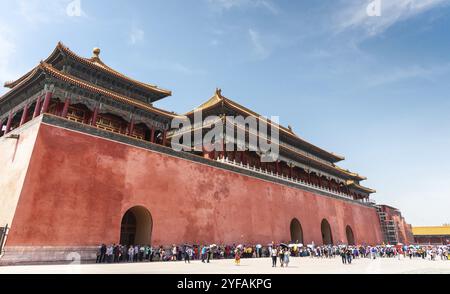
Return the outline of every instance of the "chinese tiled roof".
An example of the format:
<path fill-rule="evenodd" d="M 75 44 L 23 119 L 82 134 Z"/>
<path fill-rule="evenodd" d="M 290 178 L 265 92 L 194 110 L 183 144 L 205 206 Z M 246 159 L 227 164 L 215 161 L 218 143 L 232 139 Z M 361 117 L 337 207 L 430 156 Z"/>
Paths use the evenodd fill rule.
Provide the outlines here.
<path fill-rule="evenodd" d="M 415 236 L 450 236 L 450 226 L 425 226 L 423 227 L 413 227 L 412 229 L 414 237 Z"/>
<path fill-rule="evenodd" d="M 55 56 L 61 52 L 84 64 L 93 68 L 104 72 L 113 76 L 121 79 L 138 86 L 146 90 L 165 96 L 169 96 L 172 94 L 171 91 L 159 88 L 155 85 L 150 84 L 141 82 L 128 77 L 115 70 L 111 68 L 101 61 L 97 54 L 90 58 L 85 58 L 78 55 L 72 51 L 67 47 L 60 42 L 59 41 L 57 45 L 52 54 L 43 62 L 49 63 Z M 17 80 L 5 83 L 5 87 L 12 88 L 28 77 L 32 73 L 34 69 L 23 76 Z"/>
<path fill-rule="evenodd" d="M 50 64 L 44 62 L 40 62 L 40 64 L 33 69 L 26 77 L 20 80 L 20 82 L 15 85 L 13 89 L 6 93 L 2 98 L 3 99 L 8 96 L 13 92 L 21 88 L 22 85 L 24 85 L 42 72 L 48 74 L 54 78 L 101 95 L 105 96 L 124 103 L 134 106 L 138 108 L 171 118 L 178 116 L 173 113 L 154 107 L 150 105 L 125 96 L 91 83 L 68 74 L 61 71 L 55 68 Z"/>
<path fill-rule="evenodd" d="M 200 110 L 204 111 L 213 108 L 221 103 L 235 109 L 239 111 L 258 118 L 263 117 L 255 112 L 241 105 L 230 99 L 223 96 L 220 89 L 217 89 L 215 95 L 196 109 L 187 113 L 186 115 L 192 115 L 196 111 Z M 327 151 L 308 142 L 302 139 L 297 135 L 293 132 L 291 128 L 287 128 L 278 124 L 273 123 L 268 120 L 268 123 L 277 128 L 285 134 L 318 152 L 324 154 L 328 157 L 332 159 L 336 162 L 341 161 L 345 159 L 344 157 Z"/>

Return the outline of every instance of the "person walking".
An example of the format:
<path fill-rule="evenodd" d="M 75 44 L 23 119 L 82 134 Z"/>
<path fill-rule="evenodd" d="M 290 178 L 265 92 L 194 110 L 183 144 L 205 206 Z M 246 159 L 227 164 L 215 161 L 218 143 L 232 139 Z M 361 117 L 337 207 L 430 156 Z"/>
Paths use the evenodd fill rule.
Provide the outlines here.
<path fill-rule="evenodd" d="M 280 247 L 278 251 L 279 252 L 280 266 L 283 267 L 284 267 L 284 249 Z"/>
<path fill-rule="evenodd" d="M 133 262 L 134 260 L 134 247 L 131 245 L 130 244 L 128 251 L 128 262 Z"/>
<path fill-rule="evenodd" d="M 207 256 L 207 263 L 210 263 L 210 260 L 213 254 L 213 247 L 212 249 L 209 245 L 207 248 L 207 254 L 206 252 Z"/>
<path fill-rule="evenodd" d="M 345 248 L 341 248 L 340 251 L 340 255 L 342 259 L 342 263 L 344 264 L 348 263 L 347 262 L 345 251 Z"/>
<path fill-rule="evenodd" d="M 172 261 L 176 261 L 177 259 L 177 248 L 175 244 L 173 244 L 172 249 L 172 254 L 171 259 Z"/>
<path fill-rule="evenodd" d="M 289 249 L 285 249 L 284 254 L 284 261 L 283 259 L 285 267 L 288 267 L 290 260 L 289 255 L 290 257 L 290 251 Z"/>
<path fill-rule="evenodd" d="M 150 262 L 153 262 L 154 254 L 155 254 L 154 250 L 152 246 L 150 246 L 149 251 L 150 256 L 149 259 Z"/>
<path fill-rule="evenodd" d="M 352 251 L 349 247 L 349 250 L 348 248 L 346 252 L 347 258 L 347 263 L 350 264 L 351 264 L 352 258 Z"/>
<path fill-rule="evenodd" d="M 274 248 L 271 248 L 272 265 L 272 267 L 276 267 L 278 254 L 277 248 L 273 247 Z"/>
<path fill-rule="evenodd" d="M 101 244 L 98 248 L 97 254 L 96 263 L 102 263 L 103 258 L 105 253 L 103 253 L 104 244 Z M 106 253 L 106 248 L 105 251 Z"/>
<path fill-rule="evenodd" d="M 193 251 L 192 248 L 188 247 L 186 248 L 185 249 L 184 255 L 185 263 L 190 263 L 190 259 L 191 259 L 193 255 Z"/>
<path fill-rule="evenodd" d="M 102 244 L 100 250 L 100 254 L 99 263 L 103 263 L 105 262 L 106 256 L 107 246 L 104 244 Z"/>
<path fill-rule="evenodd" d="M 235 253 L 235 263 L 238 267 L 240 265 L 241 255 L 240 249 L 238 248 L 236 248 Z"/>
<path fill-rule="evenodd" d="M 207 248 L 206 250 L 206 246 L 202 246 L 201 251 L 201 259 L 202 263 L 205 263 Z"/>
<path fill-rule="evenodd" d="M 112 263 L 113 261 L 113 251 L 114 247 L 113 245 L 109 245 L 106 250 L 106 255 L 107 261 L 108 263 Z"/>
<path fill-rule="evenodd" d="M 118 263 L 119 262 L 120 254 L 120 249 L 119 245 L 114 245 L 113 248 L 113 253 L 114 263 Z"/>
<path fill-rule="evenodd" d="M 128 249 L 126 245 L 123 245 L 121 248 L 121 262 L 127 262 L 127 253 Z"/>
<path fill-rule="evenodd" d="M 138 261 L 139 251 L 139 247 L 140 246 L 136 245 L 134 247 L 133 257 L 133 261 L 136 262 Z"/>

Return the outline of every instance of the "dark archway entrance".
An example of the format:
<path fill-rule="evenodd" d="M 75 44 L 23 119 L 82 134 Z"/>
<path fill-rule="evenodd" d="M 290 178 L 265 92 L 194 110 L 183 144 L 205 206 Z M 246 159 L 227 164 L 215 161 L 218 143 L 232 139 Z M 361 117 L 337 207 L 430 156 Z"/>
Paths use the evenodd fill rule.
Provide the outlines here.
<path fill-rule="evenodd" d="M 303 245 L 303 233 L 301 225 L 298 219 L 294 218 L 291 222 L 290 226 L 291 240 L 292 242 L 297 243 L 302 243 Z"/>
<path fill-rule="evenodd" d="M 346 228 L 346 232 L 347 240 L 348 245 L 355 245 L 355 240 L 352 228 L 348 225 Z"/>
<path fill-rule="evenodd" d="M 141 206 L 137 206 L 128 210 L 124 215 L 122 219 L 121 225 L 120 240 L 120 244 L 125 245 L 151 245 L 152 222 L 152 218 L 150 212 L 145 208 Z"/>
<path fill-rule="evenodd" d="M 321 229 L 323 244 L 326 245 L 333 244 L 333 240 L 331 228 L 329 222 L 325 219 L 323 219 L 321 225 Z"/>

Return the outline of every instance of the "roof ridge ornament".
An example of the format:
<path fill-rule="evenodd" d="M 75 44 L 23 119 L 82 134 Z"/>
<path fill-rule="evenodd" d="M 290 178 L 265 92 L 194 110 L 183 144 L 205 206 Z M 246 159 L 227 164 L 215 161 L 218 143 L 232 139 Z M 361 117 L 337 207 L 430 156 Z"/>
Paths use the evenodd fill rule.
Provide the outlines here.
<path fill-rule="evenodd" d="M 92 58 L 99 59 L 99 56 L 101 52 L 101 49 L 97 47 L 95 47 L 92 52 L 93 54 Z"/>
<path fill-rule="evenodd" d="M 215 95 L 219 97 L 220 99 L 222 96 L 222 89 L 217 87 L 215 93 Z"/>

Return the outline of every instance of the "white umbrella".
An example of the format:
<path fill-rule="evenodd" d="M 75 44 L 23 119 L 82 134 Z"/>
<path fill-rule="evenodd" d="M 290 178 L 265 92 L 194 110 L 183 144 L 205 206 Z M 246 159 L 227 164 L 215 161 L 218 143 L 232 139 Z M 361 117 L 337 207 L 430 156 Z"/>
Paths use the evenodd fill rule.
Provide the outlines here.
<path fill-rule="evenodd" d="M 244 245 L 240 244 L 235 248 L 243 248 L 243 246 Z"/>
<path fill-rule="evenodd" d="M 300 243 L 295 245 L 299 246 L 297 247 L 303 247 L 303 244 Z"/>
<path fill-rule="evenodd" d="M 257 248 L 262 248 L 262 245 L 261 244 L 257 244 L 256 247 Z"/>
<path fill-rule="evenodd" d="M 288 247 L 291 248 L 295 247 L 297 245 L 295 244 L 289 244 Z"/>
<path fill-rule="evenodd" d="M 214 248 L 218 246 L 216 244 L 212 244 L 211 246 L 210 244 L 210 248 Z"/>

